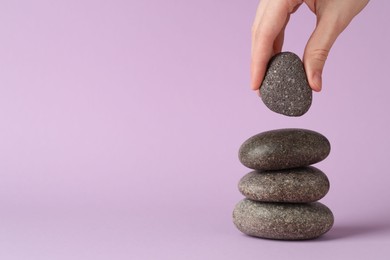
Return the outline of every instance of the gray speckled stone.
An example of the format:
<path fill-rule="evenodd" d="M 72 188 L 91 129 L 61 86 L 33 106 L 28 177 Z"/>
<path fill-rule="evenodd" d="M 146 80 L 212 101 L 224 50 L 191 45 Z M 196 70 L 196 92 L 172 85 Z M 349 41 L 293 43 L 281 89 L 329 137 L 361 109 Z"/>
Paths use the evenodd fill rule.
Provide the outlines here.
<path fill-rule="evenodd" d="M 295 54 L 290 52 L 284 52 L 276 55 L 270 60 L 264 79 L 260 88 L 260 95 L 265 105 L 274 112 L 289 116 L 300 116 L 306 113 L 310 108 L 312 101 L 312 91 L 307 81 L 306 75 L 303 64 L 299 57 Z"/>
<path fill-rule="evenodd" d="M 244 176 L 240 181 L 238 185 L 240 192 L 246 197 L 253 200 L 265 202 L 282 202 L 299 203 L 314 202 L 324 197 L 329 190 L 330 185 L 327 176 L 317 168 L 309 166 L 308 167 L 271 171 L 253 171 Z"/>
<path fill-rule="evenodd" d="M 269 203 L 252 201 L 248 199 L 244 199 L 237 204 L 233 212 L 233 222 L 239 230 L 247 235 L 270 239 L 291 240 L 300 240 L 317 238 L 330 230 L 334 222 L 334 218 L 332 212 L 324 205 L 318 202 L 298 204 L 284 203 Z"/>
<path fill-rule="evenodd" d="M 314 131 L 302 129 L 279 129 L 261 133 L 254 136 L 245 141 L 241 146 L 239 150 L 239 158 L 242 164 L 249 168 L 259 170 L 276 170 L 307 166 L 321 161 L 329 155 L 330 151 L 330 144 L 326 137 Z"/>

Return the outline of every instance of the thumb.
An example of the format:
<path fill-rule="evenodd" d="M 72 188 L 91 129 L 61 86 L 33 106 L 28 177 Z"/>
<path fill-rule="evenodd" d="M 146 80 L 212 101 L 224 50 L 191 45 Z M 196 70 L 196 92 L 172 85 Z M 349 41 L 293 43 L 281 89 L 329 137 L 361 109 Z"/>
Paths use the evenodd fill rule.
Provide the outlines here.
<path fill-rule="evenodd" d="M 309 85 L 315 91 L 319 92 L 322 88 L 322 74 L 325 63 L 331 48 L 336 39 L 341 32 L 342 31 L 335 29 L 338 27 L 328 19 L 323 19 L 325 18 L 317 20 L 317 25 L 306 46 L 304 53 L 303 61 L 305 68 Z"/>

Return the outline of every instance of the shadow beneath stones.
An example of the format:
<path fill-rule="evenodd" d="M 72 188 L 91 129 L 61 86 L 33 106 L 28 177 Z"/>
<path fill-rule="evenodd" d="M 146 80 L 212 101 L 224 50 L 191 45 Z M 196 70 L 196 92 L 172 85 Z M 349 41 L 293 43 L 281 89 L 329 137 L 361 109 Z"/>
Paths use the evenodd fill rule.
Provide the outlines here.
<path fill-rule="evenodd" d="M 341 224 L 333 227 L 329 232 L 318 238 L 305 240 L 278 240 L 263 238 L 254 237 L 243 234 L 242 235 L 254 240 L 258 239 L 268 241 L 273 241 L 298 243 L 303 242 L 305 243 L 310 242 L 308 243 L 328 242 L 336 240 L 349 239 L 374 236 L 380 234 L 386 234 L 386 233 L 390 235 L 390 219 L 389 221 L 374 223 L 367 223 L 369 222 L 360 224 L 358 223 L 353 223 L 345 225 Z"/>
<path fill-rule="evenodd" d="M 364 223 L 360 224 L 356 223 L 352 224 L 334 226 L 329 232 L 322 236 L 317 239 L 313 240 L 313 242 L 318 241 L 328 241 L 340 239 L 349 238 L 368 236 L 380 233 L 390 232 L 390 221 L 386 222 L 373 223 L 370 221 L 372 223 Z"/>

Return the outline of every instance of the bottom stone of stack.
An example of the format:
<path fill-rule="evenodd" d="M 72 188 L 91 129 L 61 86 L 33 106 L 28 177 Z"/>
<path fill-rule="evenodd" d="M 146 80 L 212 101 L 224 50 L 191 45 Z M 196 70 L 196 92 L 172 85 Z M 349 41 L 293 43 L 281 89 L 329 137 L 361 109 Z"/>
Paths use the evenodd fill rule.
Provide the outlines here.
<path fill-rule="evenodd" d="M 324 234 L 330 230 L 334 222 L 334 218 L 331 210 L 320 202 L 304 203 L 276 203 L 260 202 L 247 199 L 243 199 L 236 206 L 233 212 L 233 222 L 240 231 L 248 235 L 262 238 L 284 240 L 297 240 L 314 239 Z"/>

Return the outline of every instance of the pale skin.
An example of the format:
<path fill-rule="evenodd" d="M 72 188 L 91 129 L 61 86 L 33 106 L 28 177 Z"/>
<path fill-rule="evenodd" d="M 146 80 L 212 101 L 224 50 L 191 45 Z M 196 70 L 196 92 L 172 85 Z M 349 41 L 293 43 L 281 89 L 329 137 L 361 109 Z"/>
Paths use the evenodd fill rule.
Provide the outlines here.
<path fill-rule="evenodd" d="M 354 17 L 366 6 L 369 0 L 261 0 L 258 6 L 255 19 L 252 27 L 251 72 L 251 88 L 258 92 L 266 71 L 268 62 L 272 56 L 282 51 L 285 29 L 291 15 L 299 8 L 301 4 L 305 3 L 316 16 L 317 20 L 316 27 L 308 41 L 304 51 L 303 61 L 309 85 L 315 91 L 319 92 L 322 88 L 322 74 L 326 60 L 332 46 L 338 37 L 349 24 Z"/>

